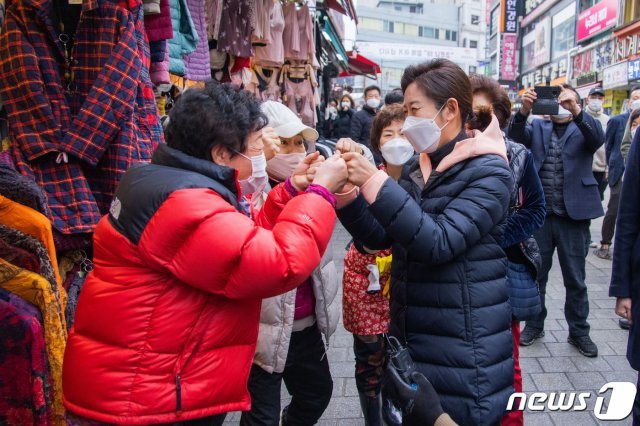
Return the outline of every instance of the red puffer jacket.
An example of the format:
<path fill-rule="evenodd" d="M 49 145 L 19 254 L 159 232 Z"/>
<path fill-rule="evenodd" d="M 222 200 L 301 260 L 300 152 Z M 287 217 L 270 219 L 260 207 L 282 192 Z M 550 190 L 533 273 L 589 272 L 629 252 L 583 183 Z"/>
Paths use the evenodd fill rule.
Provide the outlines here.
<path fill-rule="evenodd" d="M 282 186 L 275 188 L 256 223 L 274 224 L 272 231 L 261 227 L 238 210 L 235 175 L 232 170 L 194 159 L 162 145 L 154 156 L 154 164 L 129 169 L 121 183 L 109 216 L 102 219 L 95 231 L 95 267 L 83 287 L 64 358 L 63 383 L 65 407 L 77 415 L 108 423 L 141 424 L 176 422 L 250 408 L 247 382 L 256 346 L 261 300 L 291 290 L 308 278 L 320 261 L 330 239 L 336 215 L 328 202 L 316 194 L 304 194 L 292 198 Z"/>

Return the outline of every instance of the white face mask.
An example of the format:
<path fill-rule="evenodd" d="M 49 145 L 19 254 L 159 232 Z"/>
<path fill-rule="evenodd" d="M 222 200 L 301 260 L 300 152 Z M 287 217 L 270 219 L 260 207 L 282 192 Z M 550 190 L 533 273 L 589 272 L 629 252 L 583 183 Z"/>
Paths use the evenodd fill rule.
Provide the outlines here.
<path fill-rule="evenodd" d="M 559 106 L 558 113 L 557 115 L 553 115 L 552 117 L 553 119 L 562 120 L 572 116 L 571 112 L 561 106 Z"/>
<path fill-rule="evenodd" d="M 599 99 L 590 99 L 588 105 L 590 109 L 594 112 L 600 112 L 602 109 L 603 101 Z"/>
<path fill-rule="evenodd" d="M 405 136 L 411 144 L 416 152 L 421 153 L 432 153 L 437 150 L 441 135 L 441 130 L 445 128 L 449 123 L 448 121 L 441 129 L 435 122 L 435 119 L 440 113 L 444 107 L 444 104 L 433 118 L 425 118 L 410 116 L 406 118 L 402 130 Z"/>
<path fill-rule="evenodd" d="M 343 109 L 349 109 L 351 107 L 351 103 L 349 102 L 342 102 L 341 105 Z"/>
<path fill-rule="evenodd" d="M 400 137 L 397 137 L 388 141 L 380 148 L 382 156 L 388 164 L 398 166 L 403 165 L 411 159 L 414 154 L 413 146 L 404 138 Z"/>
<path fill-rule="evenodd" d="M 285 181 L 292 173 L 298 165 L 306 157 L 306 153 L 292 153 L 290 154 L 276 154 L 275 157 L 268 161 L 266 169 L 270 177 L 275 180 L 281 182 Z"/>
<path fill-rule="evenodd" d="M 367 106 L 372 109 L 376 109 L 380 106 L 381 100 L 376 98 L 371 98 L 366 101 Z"/>
<path fill-rule="evenodd" d="M 630 105 L 630 111 L 635 111 L 635 110 L 640 108 L 640 99 L 633 101 Z"/>
<path fill-rule="evenodd" d="M 252 175 L 247 179 L 239 181 L 244 196 L 251 194 L 255 197 L 262 193 L 268 181 L 267 171 L 266 173 L 267 162 L 264 153 L 261 153 L 260 155 L 249 157 L 245 155 L 239 154 L 250 160 L 252 164 Z"/>

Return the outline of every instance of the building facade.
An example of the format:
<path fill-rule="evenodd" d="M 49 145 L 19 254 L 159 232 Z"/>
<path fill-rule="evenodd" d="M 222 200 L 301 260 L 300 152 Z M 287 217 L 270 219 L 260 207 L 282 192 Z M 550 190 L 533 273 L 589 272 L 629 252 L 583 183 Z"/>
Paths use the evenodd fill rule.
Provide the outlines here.
<path fill-rule="evenodd" d="M 358 31 L 355 47 L 362 54 L 375 61 L 380 65 L 382 73 L 377 83 L 381 86 L 384 93 L 399 86 L 401 75 L 406 66 L 438 57 L 445 57 L 459 64 L 468 73 L 480 72 L 479 67 L 485 57 L 486 31 L 485 4 L 484 0 L 404 0 L 400 1 L 382 0 L 360 0 L 357 5 Z M 355 91 L 359 90 L 360 86 L 373 82 L 369 79 L 359 82 L 355 79 Z"/>

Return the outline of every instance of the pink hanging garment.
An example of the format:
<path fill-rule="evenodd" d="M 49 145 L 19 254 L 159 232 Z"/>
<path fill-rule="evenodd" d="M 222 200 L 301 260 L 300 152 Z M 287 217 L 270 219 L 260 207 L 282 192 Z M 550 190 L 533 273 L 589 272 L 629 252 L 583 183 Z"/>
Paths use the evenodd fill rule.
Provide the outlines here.
<path fill-rule="evenodd" d="M 284 43 L 285 60 L 298 60 L 312 63 L 315 56 L 315 46 L 313 32 L 313 25 L 308 5 L 304 5 L 297 11 L 295 3 L 287 3 L 283 8 L 284 13 L 285 25 L 283 37 Z"/>
<path fill-rule="evenodd" d="M 266 67 L 279 67 L 283 65 L 285 60 L 284 49 L 283 34 L 285 27 L 285 20 L 282 6 L 280 1 L 276 0 L 273 4 L 273 8 L 271 12 L 270 21 L 270 43 L 266 46 L 254 46 L 255 55 L 254 53 L 253 63 Z"/>

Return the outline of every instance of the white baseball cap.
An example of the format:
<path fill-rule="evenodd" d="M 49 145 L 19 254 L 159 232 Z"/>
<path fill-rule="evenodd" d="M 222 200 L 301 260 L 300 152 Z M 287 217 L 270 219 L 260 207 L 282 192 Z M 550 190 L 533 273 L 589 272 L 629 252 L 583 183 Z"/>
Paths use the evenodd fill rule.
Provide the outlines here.
<path fill-rule="evenodd" d="M 283 104 L 275 101 L 264 101 L 261 106 L 262 111 L 267 117 L 269 122 L 268 125 L 273 128 L 278 135 L 280 137 L 289 139 L 299 134 L 307 141 L 314 142 L 319 138 L 319 133 L 314 129 L 304 124 L 296 114 Z"/>

